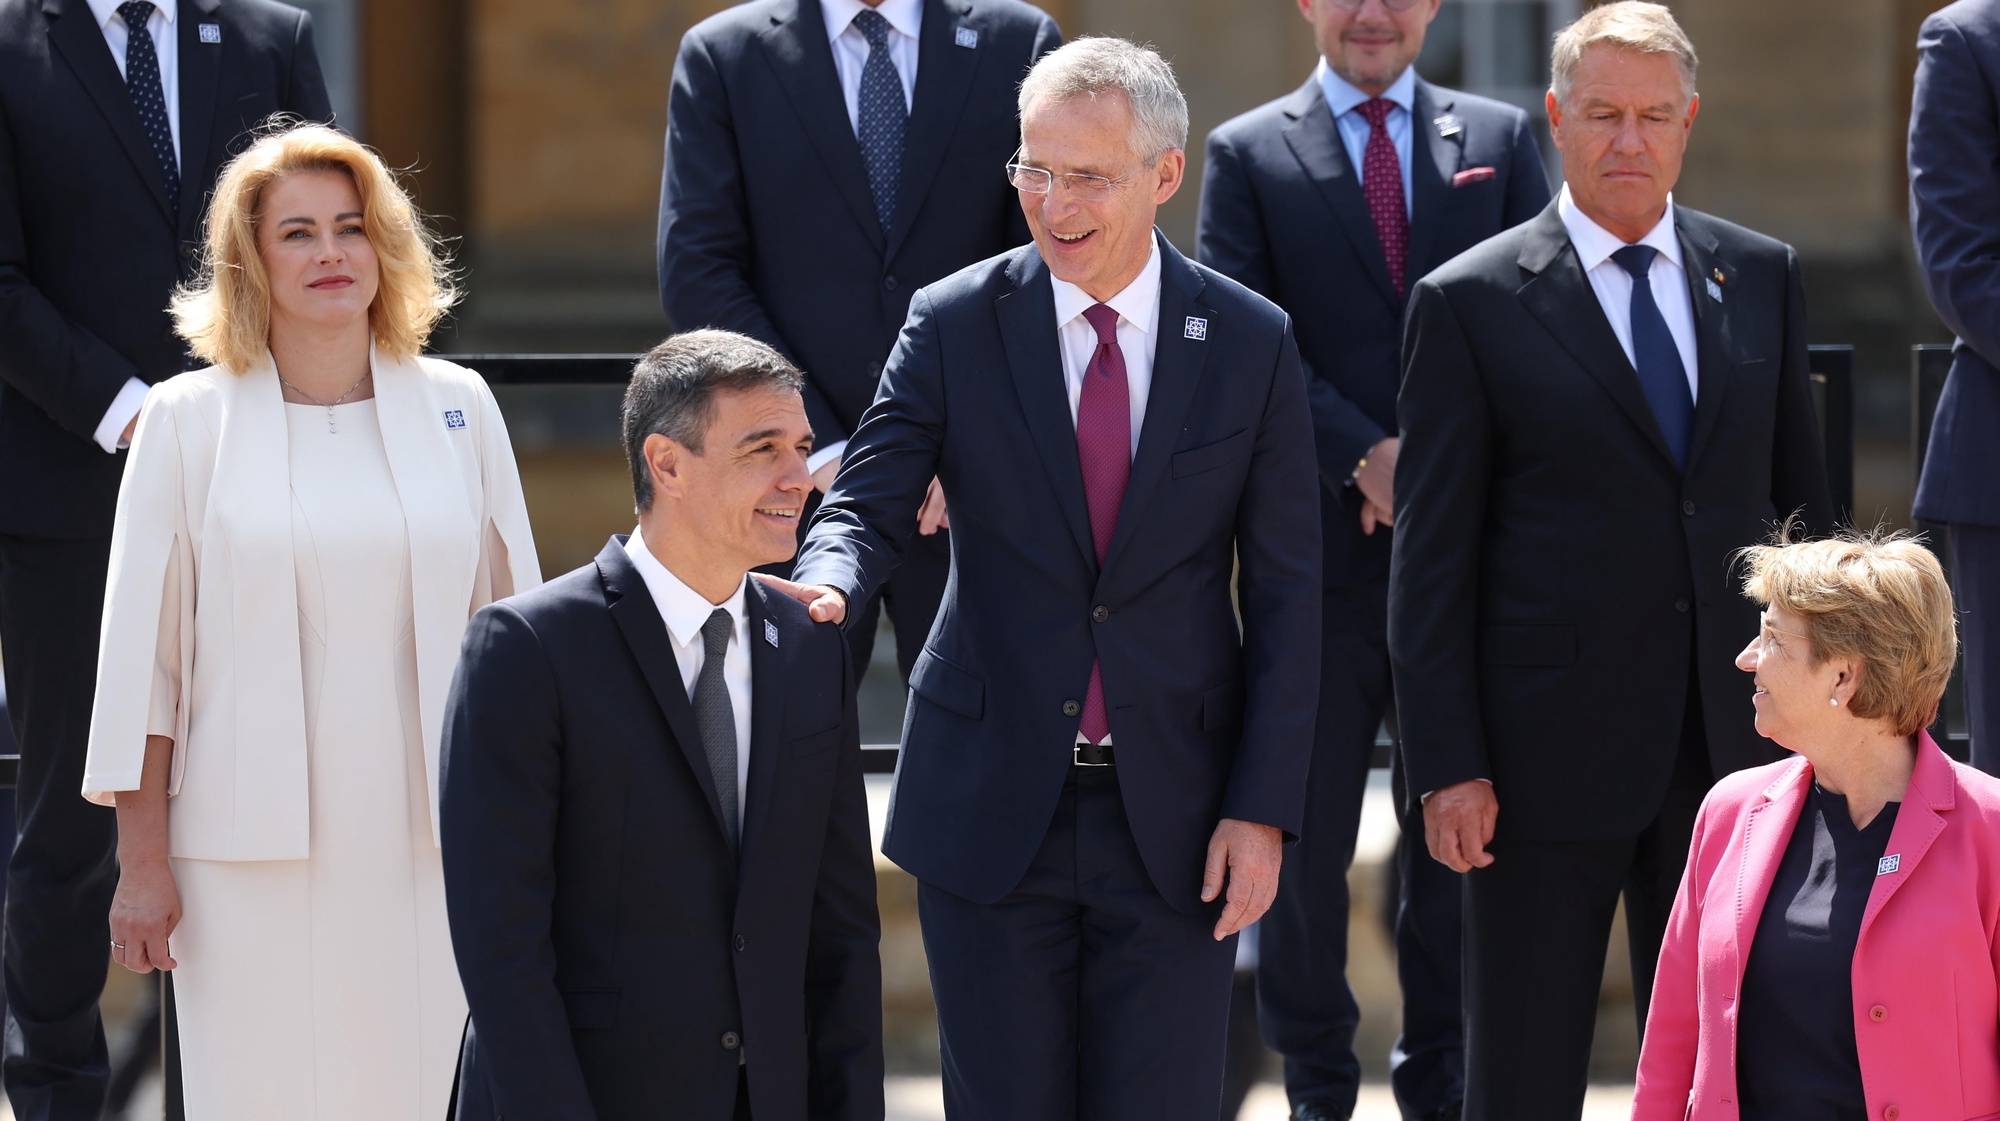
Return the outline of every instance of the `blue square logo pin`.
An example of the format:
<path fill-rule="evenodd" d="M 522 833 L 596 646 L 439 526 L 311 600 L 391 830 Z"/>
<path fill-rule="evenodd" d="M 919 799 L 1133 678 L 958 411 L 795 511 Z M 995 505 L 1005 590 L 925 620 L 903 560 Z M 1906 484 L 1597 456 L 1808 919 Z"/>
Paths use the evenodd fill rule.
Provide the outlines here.
<path fill-rule="evenodd" d="M 976 29 L 961 25 L 955 29 L 955 43 L 959 48 L 976 49 L 978 44 L 978 33 Z"/>
<path fill-rule="evenodd" d="M 779 647 L 779 630 L 771 620 L 764 620 L 763 627 L 765 641 L 774 648 Z"/>
<path fill-rule="evenodd" d="M 1900 864 L 1900 853 L 1887 855 L 1879 859 L 1877 872 L 1878 876 L 1893 874 L 1899 870 Z"/>
<path fill-rule="evenodd" d="M 1208 321 L 1204 318 L 1191 316 L 1186 318 L 1184 329 L 1184 338 L 1197 341 L 1206 339 L 1208 331 Z"/>
<path fill-rule="evenodd" d="M 458 409 L 452 409 L 442 412 L 446 429 L 462 429 L 466 427 L 463 411 Z"/>
<path fill-rule="evenodd" d="M 1454 114 L 1447 113 L 1434 118 L 1433 122 L 1441 138 L 1450 138 L 1458 135 L 1465 130 L 1462 121 Z"/>
<path fill-rule="evenodd" d="M 198 35 L 200 43 L 209 44 L 220 44 L 222 40 L 222 34 L 220 25 L 216 23 L 200 23 L 198 27 Z"/>
<path fill-rule="evenodd" d="M 1713 279 L 1706 279 L 1706 291 L 1710 298 L 1716 302 L 1721 302 L 1723 297 L 1721 286 Z"/>

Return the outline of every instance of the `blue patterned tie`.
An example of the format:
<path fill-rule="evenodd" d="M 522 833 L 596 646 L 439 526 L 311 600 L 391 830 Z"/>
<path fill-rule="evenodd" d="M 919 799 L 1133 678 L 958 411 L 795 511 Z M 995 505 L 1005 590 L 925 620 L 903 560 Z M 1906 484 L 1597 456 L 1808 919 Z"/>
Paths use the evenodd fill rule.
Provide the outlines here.
<path fill-rule="evenodd" d="M 867 39 L 870 49 L 862 71 L 859 90 L 857 136 L 881 228 L 889 231 L 895 212 L 908 112 L 901 80 L 888 52 L 889 22 L 877 12 L 870 10 L 855 15 L 853 23 Z"/>
<path fill-rule="evenodd" d="M 1633 358 L 1640 383 L 1678 468 L 1685 469 L 1690 444 L 1694 403 L 1680 352 L 1652 293 L 1648 274 L 1658 251 L 1649 245 L 1628 245 L 1614 252 L 1613 259 L 1631 275 L 1633 282 L 1630 310 Z"/>
<path fill-rule="evenodd" d="M 148 0 L 130 0 L 120 4 L 117 10 L 127 26 L 126 66 L 125 73 L 128 90 L 138 115 L 140 126 L 159 165 L 169 211 L 178 214 L 179 172 L 163 92 L 161 75 L 154 42 L 147 24 L 156 6 Z"/>

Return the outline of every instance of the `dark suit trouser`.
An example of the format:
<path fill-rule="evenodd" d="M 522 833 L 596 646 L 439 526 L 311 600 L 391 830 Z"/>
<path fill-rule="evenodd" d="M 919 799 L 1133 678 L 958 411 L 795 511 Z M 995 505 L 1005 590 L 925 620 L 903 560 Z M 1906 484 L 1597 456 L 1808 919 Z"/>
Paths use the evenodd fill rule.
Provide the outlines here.
<path fill-rule="evenodd" d="M 1574 842 L 1508 841 L 1506 834 L 1506 797 L 1501 792 L 1501 827 L 1490 850 L 1495 863 L 1465 875 L 1464 927 L 1467 1079 L 1465 1121 L 1553 1121 L 1580 1117 L 1607 945 L 1618 899 L 1624 895 L 1638 1024 L 1642 1033 L 1664 930 L 1685 865 L 1695 816 L 1712 779 L 1692 687 L 1675 770 L 1656 816 L 1638 836 L 1615 840 Z"/>
<path fill-rule="evenodd" d="M 2000 775 L 2000 527 L 1955 524 L 1948 529 L 1953 593 L 1959 616 L 1963 657 L 1962 678 L 1971 739 L 1971 762 L 1986 773 Z"/>
<path fill-rule="evenodd" d="M 919 911 L 939 1019 L 946 1115 L 958 1121 L 1216 1121 L 1221 1100 L 1226 1028 L 1236 938 L 1213 940 L 1217 906 L 1192 915 L 1173 908 L 1159 895 L 1143 867 L 1122 806 L 1115 768 L 1074 768 L 1047 833 L 1020 884 L 995 904 L 977 904 L 925 883 L 919 884 Z"/>
<path fill-rule="evenodd" d="M 108 907 L 116 881 L 114 811 L 84 802 L 81 791 L 109 549 L 109 539 L 61 540 L 0 536 L 0 658 L 4 658 L 9 710 L 21 757 L 16 795 L 17 841 L 8 869 L 4 953 L 7 1011 L 4 1060 L 5 1084 L 16 1118 L 46 1121 L 98 1118 L 110 1072 L 98 1005 L 108 963 Z"/>
<path fill-rule="evenodd" d="M 900 563 L 880 591 L 857 607 L 850 604 L 845 631 L 856 668 L 857 686 L 872 657 L 880 613 L 886 605 L 896 639 L 898 665 L 905 684 L 927 638 L 943 598 L 950 571 L 949 531 L 942 529 L 932 536 L 913 535 Z M 809 497 L 800 519 L 800 538 L 802 542 L 823 495 L 816 491 Z M 793 565 L 789 562 L 765 568 L 789 579 Z"/>
<path fill-rule="evenodd" d="M 1287 1096 L 1294 1104 L 1317 1103 L 1344 1118 L 1355 1108 L 1361 1074 L 1353 1043 L 1361 1014 L 1346 978 L 1350 899 L 1348 881 L 1377 728 L 1394 714 L 1386 633 L 1387 586 L 1378 580 L 1358 588 L 1331 590 L 1323 597 L 1323 672 L 1303 834 L 1286 852 L 1277 896 L 1259 927 L 1259 1018 L 1268 1044 L 1284 1056 Z M 1399 866 L 1399 895 L 1414 902 L 1396 913 L 1397 968 L 1403 991 L 1405 1030 L 1392 1056 L 1391 1082 L 1406 1115 L 1420 1117 L 1460 1098 L 1462 1088 L 1458 959 L 1459 885 L 1447 869 L 1440 877 L 1407 861 Z"/>

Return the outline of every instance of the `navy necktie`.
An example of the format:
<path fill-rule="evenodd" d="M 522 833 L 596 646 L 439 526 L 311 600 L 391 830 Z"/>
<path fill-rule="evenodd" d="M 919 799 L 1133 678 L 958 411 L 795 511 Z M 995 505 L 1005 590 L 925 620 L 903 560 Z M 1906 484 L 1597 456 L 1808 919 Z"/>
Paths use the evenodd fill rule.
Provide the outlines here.
<path fill-rule="evenodd" d="M 127 37 L 125 75 L 129 94 L 137 112 L 141 128 L 158 163 L 169 211 L 178 214 L 178 165 L 164 98 L 158 56 L 147 24 L 156 6 L 148 0 L 130 0 L 117 8 L 126 25 Z"/>
<path fill-rule="evenodd" d="M 734 620 L 726 608 L 716 608 L 704 623 L 701 632 L 704 644 L 704 661 L 697 674 L 691 698 L 704 751 L 712 776 L 729 839 L 734 846 L 738 839 L 738 750 L 734 712 L 724 673 L 727 646 L 735 628 Z"/>
<path fill-rule="evenodd" d="M 895 213 L 908 112 L 901 79 L 889 55 L 890 24 L 880 13 L 870 10 L 855 15 L 853 22 L 870 44 L 859 85 L 857 135 L 880 225 L 885 233 L 890 229 Z"/>
<path fill-rule="evenodd" d="M 1658 251 L 1649 245 L 1626 245 L 1611 256 L 1633 279 L 1630 313 L 1633 358 L 1639 381 L 1677 466 L 1685 470 L 1691 436 L 1694 402 L 1680 351 L 1653 296 L 1648 274 Z"/>

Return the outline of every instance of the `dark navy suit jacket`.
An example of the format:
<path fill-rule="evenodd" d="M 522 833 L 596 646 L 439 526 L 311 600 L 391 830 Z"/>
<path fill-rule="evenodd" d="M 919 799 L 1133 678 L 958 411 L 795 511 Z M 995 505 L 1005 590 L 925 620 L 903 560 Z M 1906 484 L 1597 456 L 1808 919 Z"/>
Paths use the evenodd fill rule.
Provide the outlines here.
<path fill-rule="evenodd" d="M 757 1117 L 879 1121 L 883 1112 L 880 982 L 874 876 L 846 645 L 835 627 L 810 624 L 801 605 L 751 582 L 748 603 L 753 692 L 748 785 L 740 851 L 730 847 L 692 708 L 662 618 L 618 537 L 591 564 L 479 612 L 470 623 L 451 694 L 443 745 L 441 816 L 445 881 L 455 954 L 470 1009 L 459 1074 L 456 1121 L 639 1121 L 665 1117 L 729 1121 L 743 1058 Z"/>
<path fill-rule="evenodd" d="M 1990 0 L 1960 0 L 1932 14 L 1922 23 L 1908 149 L 1913 230 L 1927 289 L 1940 316 L 1957 337 L 1952 367 L 1938 405 L 1915 502 L 1916 517 L 1948 523 L 2000 526 L 2000 338 L 2000 163 L 2000 4 Z"/>
<path fill-rule="evenodd" d="M 875 393 L 880 371 L 916 289 L 966 265 L 1028 241 L 1027 229 L 1003 167 L 1019 143 L 1014 89 L 1034 60 L 1061 42 L 1056 24 L 1040 10 L 1017 0 L 926 0 L 894 225 L 882 230 L 839 83 L 819 0 L 759 0 L 726 10 L 691 29 L 682 41 L 670 96 L 657 250 L 664 309 L 677 330 L 713 325 L 745 333 L 779 349 L 805 372 L 807 415 L 820 445 L 848 438 Z"/>
<path fill-rule="evenodd" d="M 207 200 L 221 166 L 246 142 L 245 133 L 278 110 L 322 121 L 332 118 L 307 15 L 296 8 L 263 0 L 186 0 L 174 25 L 178 55 L 180 179 L 177 208 L 169 211 L 161 176 L 118 66 L 85 0 L 0 0 L 0 481 L 0 533 L 44 537 L 109 536 L 124 456 L 105 454 L 92 435 L 129 377 L 153 383 L 183 371 L 185 352 L 166 311 L 170 293 L 194 273 Z M 219 43 L 202 40 L 203 26 L 217 28 Z"/>
<path fill-rule="evenodd" d="M 1272 300 L 1292 313 L 1305 366 L 1321 471 L 1326 584 L 1330 589 L 1380 583 L 1387 575 L 1391 534 L 1364 535 L 1359 528 L 1361 494 L 1348 483 L 1354 466 L 1373 444 L 1397 431 L 1395 408 L 1405 302 L 1394 291 L 1360 183 L 1317 79 L 1310 79 L 1300 89 L 1218 126 L 1208 137 L 1197 246 L 1199 259 Z M 1536 215 L 1551 199 L 1536 141 L 1526 115 L 1516 107 L 1417 81 L 1413 98 L 1410 237 L 1404 270 L 1408 284 L 1482 240 Z M 1461 172 L 1474 172 L 1458 185 L 1453 181 Z"/>
<path fill-rule="evenodd" d="M 840 587 L 853 602 L 882 584 L 915 529 L 915 513 L 933 474 L 940 478 L 951 507 L 954 573 L 935 628 L 916 666 L 884 853 L 925 882 L 979 903 L 997 901 L 1017 884 L 1048 828 L 1069 768 L 1093 656 L 1100 658 L 1121 790 L 1138 849 L 1154 885 L 1173 907 L 1196 910 L 1206 842 L 1221 817 L 1299 830 L 1319 671 L 1319 535 L 1311 512 L 1316 478 L 1303 382 L 1289 319 L 1261 296 L 1184 257 L 1163 238 L 1159 330 L 1149 401 L 1108 560 L 1100 569 L 1093 547 L 1047 269 L 1032 244 L 975 265 L 921 291 L 837 480 L 809 533 L 795 579 Z"/>

